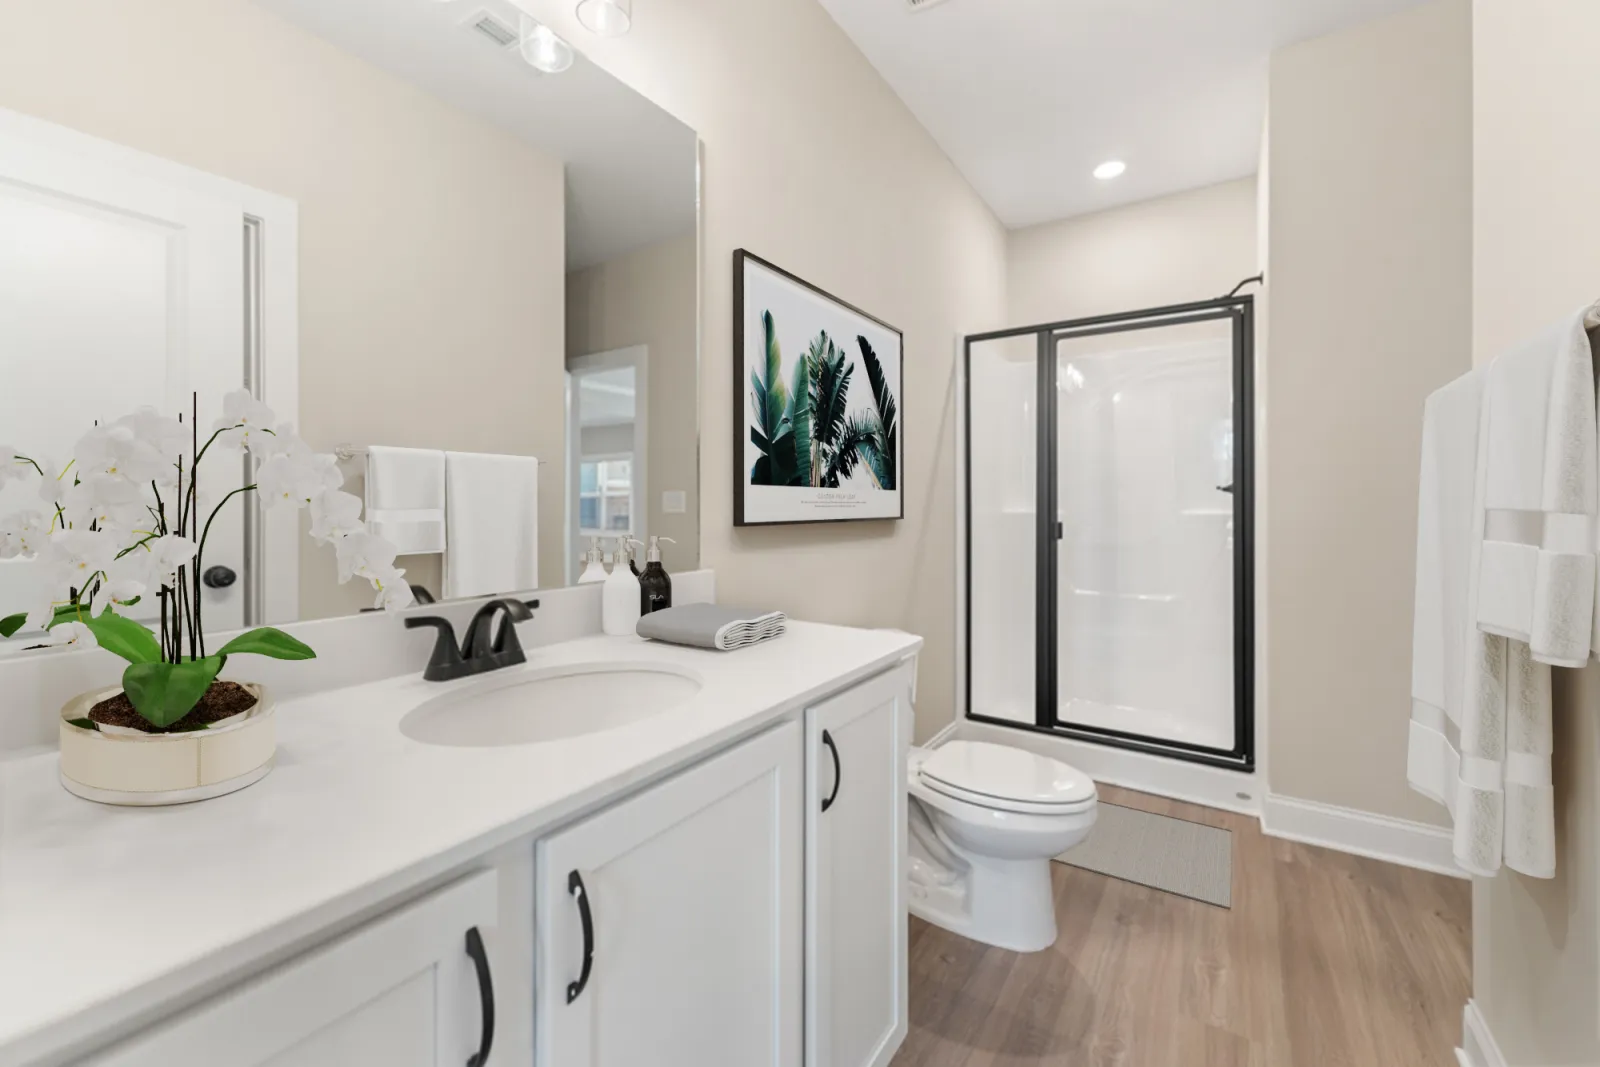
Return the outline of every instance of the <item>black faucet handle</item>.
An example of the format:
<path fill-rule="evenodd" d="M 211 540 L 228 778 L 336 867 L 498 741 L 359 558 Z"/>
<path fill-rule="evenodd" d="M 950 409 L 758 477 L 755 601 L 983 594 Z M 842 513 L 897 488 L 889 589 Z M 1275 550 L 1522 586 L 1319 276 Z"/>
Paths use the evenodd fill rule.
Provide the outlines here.
<path fill-rule="evenodd" d="M 462 663 L 462 654 L 457 644 L 453 626 L 448 619 L 435 616 L 411 616 L 404 620 L 406 628 L 433 627 L 438 631 L 434 647 L 423 677 L 428 680 L 438 680 L 450 676 L 448 672 Z"/>

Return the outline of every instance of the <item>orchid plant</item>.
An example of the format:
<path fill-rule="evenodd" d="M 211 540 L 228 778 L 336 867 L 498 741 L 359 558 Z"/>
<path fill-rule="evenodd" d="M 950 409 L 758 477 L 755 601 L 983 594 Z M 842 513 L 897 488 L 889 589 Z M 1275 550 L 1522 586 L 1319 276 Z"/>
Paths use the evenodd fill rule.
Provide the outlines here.
<path fill-rule="evenodd" d="M 46 632 L 45 645 L 100 646 L 129 661 L 122 687 L 139 715 L 160 731 L 178 722 L 202 699 L 231 654 L 252 653 L 283 659 L 313 659 L 313 649 L 277 628 L 260 627 L 234 637 L 213 653 L 207 650 L 199 576 L 213 522 L 232 497 L 255 491 L 268 506 L 310 507 L 312 539 L 335 547 L 341 584 L 357 576 L 373 584 L 377 607 L 396 611 L 412 602 L 411 589 L 395 565 L 396 547 L 365 529 L 360 498 L 341 490 L 343 480 L 333 455 L 315 452 L 246 389 L 225 396 L 223 414 L 200 444 L 197 399 L 187 424 L 148 407 L 85 433 L 64 466 L 0 445 L 0 487 L 15 479 L 37 479 L 44 510 L 25 510 L 0 518 L 0 559 L 34 557 L 48 569 L 50 592 L 21 612 L 0 618 L 0 637 L 9 637 L 25 626 Z M 201 465 L 217 452 L 237 457 L 243 448 L 257 461 L 255 482 L 230 488 L 216 500 L 199 486 L 211 473 Z M 151 596 L 158 601 L 159 627 L 153 629 L 120 613 Z"/>

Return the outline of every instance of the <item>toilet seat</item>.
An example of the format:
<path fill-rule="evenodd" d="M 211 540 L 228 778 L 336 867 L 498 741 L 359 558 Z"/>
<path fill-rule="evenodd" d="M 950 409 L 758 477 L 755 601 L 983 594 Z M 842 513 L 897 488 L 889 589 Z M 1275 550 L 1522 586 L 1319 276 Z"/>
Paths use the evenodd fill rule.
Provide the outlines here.
<path fill-rule="evenodd" d="M 1040 815 L 1068 815 L 1094 807 L 1098 798 L 1093 780 L 1065 763 L 1006 745 L 960 740 L 946 743 L 919 763 L 916 769 L 920 782 L 931 790 L 960 801 L 995 810 Z"/>

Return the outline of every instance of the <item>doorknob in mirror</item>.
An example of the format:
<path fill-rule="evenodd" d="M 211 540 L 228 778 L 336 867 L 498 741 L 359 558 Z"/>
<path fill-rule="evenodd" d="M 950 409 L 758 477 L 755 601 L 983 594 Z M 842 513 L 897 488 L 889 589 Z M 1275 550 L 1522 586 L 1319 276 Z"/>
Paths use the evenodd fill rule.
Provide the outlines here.
<path fill-rule="evenodd" d="M 202 575 L 202 581 L 208 588 L 219 589 L 227 588 L 235 583 L 237 576 L 235 571 L 227 566 L 215 565 L 205 569 Z"/>

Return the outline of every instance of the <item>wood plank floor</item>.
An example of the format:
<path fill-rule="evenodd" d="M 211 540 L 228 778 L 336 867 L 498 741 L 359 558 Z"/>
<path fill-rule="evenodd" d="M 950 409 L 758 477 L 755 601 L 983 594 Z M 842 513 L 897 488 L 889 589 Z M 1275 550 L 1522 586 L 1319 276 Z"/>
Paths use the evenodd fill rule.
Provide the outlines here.
<path fill-rule="evenodd" d="M 1027 1067 L 1046 1064 L 1133 1067 L 1454 1067 L 1463 1009 L 1470 990 L 1470 883 L 1264 836 L 1255 819 L 1101 785 L 1101 799 L 1233 830 L 1234 860 L 1233 909 L 1223 909 L 1060 864 L 1052 864 L 1060 936 L 1051 950 L 1023 955 L 983 946 L 912 918 L 910 953 L 910 1033 L 890 1067 Z"/>

